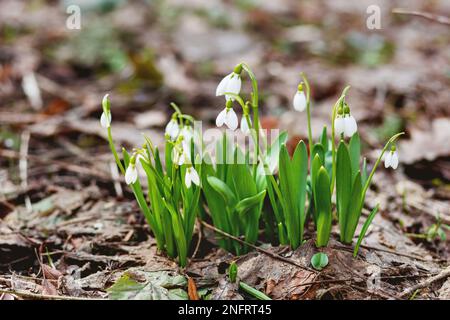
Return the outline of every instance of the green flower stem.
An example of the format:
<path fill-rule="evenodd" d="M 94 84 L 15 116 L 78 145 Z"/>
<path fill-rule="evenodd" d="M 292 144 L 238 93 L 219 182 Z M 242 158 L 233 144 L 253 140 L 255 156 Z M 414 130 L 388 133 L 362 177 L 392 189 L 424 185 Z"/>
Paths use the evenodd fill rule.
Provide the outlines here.
<path fill-rule="evenodd" d="M 342 93 L 340 97 L 334 105 L 333 108 L 331 121 L 332 135 L 331 133 L 332 139 L 332 168 L 331 187 L 330 185 L 331 190 L 331 194 L 333 194 L 336 176 L 336 145 L 335 132 L 335 128 L 334 124 L 337 113 L 337 110 L 340 105 L 345 98 L 345 97 L 347 93 L 350 88 L 350 86 L 346 86 L 342 92 Z"/>
<path fill-rule="evenodd" d="M 116 162 L 122 174 L 125 175 L 125 170 L 123 164 L 122 164 L 118 155 L 114 144 L 113 141 L 111 129 L 111 125 L 107 128 L 108 140 L 111 151 L 112 152 Z"/>
<path fill-rule="evenodd" d="M 305 74 L 302 71 L 301 76 L 306 87 L 306 101 L 307 105 L 306 106 L 307 116 L 308 132 L 309 150 L 310 154 L 311 154 L 313 147 L 312 132 L 311 123 L 311 119 L 310 100 L 310 86 Z"/>
<path fill-rule="evenodd" d="M 249 76 L 251 80 L 252 86 L 252 95 L 251 93 L 252 100 L 253 118 L 253 122 L 256 133 L 256 143 L 257 147 L 255 149 L 255 158 L 258 159 L 260 151 L 259 148 L 260 135 L 259 108 L 259 100 L 258 87 L 257 80 L 253 72 L 250 68 L 246 63 L 240 63 Z M 257 159 L 254 165 L 254 175 L 256 178 L 257 165 Z"/>
<path fill-rule="evenodd" d="M 391 137 L 385 145 L 372 170 L 364 186 L 362 193 L 361 202 L 360 207 L 362 208 L 367 190 L 369 187 L 374 174 L 385 152 L 390 145 L 392 143 L 399 137 L 404 134 L 406 133 L 404 132 L 400 132 L 402 133 L 398 133 Z"/>

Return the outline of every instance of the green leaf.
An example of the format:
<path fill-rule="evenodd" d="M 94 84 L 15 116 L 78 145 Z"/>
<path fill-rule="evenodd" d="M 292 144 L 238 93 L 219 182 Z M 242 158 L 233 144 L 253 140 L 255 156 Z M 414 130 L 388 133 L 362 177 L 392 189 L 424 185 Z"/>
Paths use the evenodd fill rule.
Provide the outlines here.
<path fill-rule="evenodd" d="M 340 230 L 341 241 L 343 241 L 343 237 L 345 233 L 345 229 L 347 216 L 347 212 L 350 200 L 351 195 L 352 181 L 351 162 L 349 154 L 348 149 L 342 140 L 339 145 L 337 153 L 336 166 L 336 197 L 338 214 Z"/>
<path fill-rule="evenodd" d="M 317 208 L 316 207 L 317 215 L 317 238 L 316 243 L 318 247 L 327 246 L 330 236 L 332 224 L 331 202 L 330 183 L 330 179 L 326 170 L 323 165 L 319 171 L 315 187 L 315 192 L 314 194 L 316 198 Z"/>
<path fill-rule="evenodd" d="M 166 271 L 158 271 L 156 272 L 140 272 L 139 278 L 144 277 L 146 282 L 138 282 L 132 278 L 132 274 L 126 273 L 113 285 L 108 289 L 109 299 L 114 300 L 188 300 L 188 294 L 181 288 L 185 288 L 187 281 L 182 275 L 173 275 Z"/>
<path fill-rule="evenodd" d="M 360 171 L 360 165 L 361 147 L 359 134 L 356 132 L 351 138 L 349 144 L 349 151 L 351 163 L 352 173 L 352 179 L 354 179 L 359 171 Z"/>
<path fill-rule="evenodd" d="M 266 159 L 266 163 L 269 167 L 270 173 L 273 173 L 275 169 L 276 169 L 278 165 L 279 157 L 280 150 L 282 145 L 285 145 L 287 140 L 288 136 L 287 132 L 283 131 L 285 132 L 280 133 L 275 140 L 268 149 Z"/>
<path fill-rule="evenodd" d="M 350 244 L 352 242 L 354 234 L 356 230 L 361 213 L 361 205 L 360 207 L 362 192 L 362 187 L 361 174 L 362 173 L 358 172 L 354 180 L 352 189 L 352 193 L 349 207 L 347 211 L 347 216 L 346 221 L 345 232 L 343 236 L 344 243 Z"/>
<path fill-rule="evenodd" d="M 219 193 L 230 207 L 234 207 L 234 205 L 236 202 L 236 198 L 234 194 L 230 188 L 229 189 L 228 185 L 221 180 L 213 176 L 210 176 L 206 178 L 208 182 L 215 191 Z"/>
<path fill-rule="evenodd" d="M 311 264 L 313 267 L 315 269 L 319 271 L 320 271 L 328 265 L 328 256 L 324 253 L 317 253 L 313 255 L 311 259 Z"/>
<path fill-rule="evenodd" d="M 240 214 L 244 214 L 255 206 L 260 205 L 261 203 L 264 199 L 266 192 L 266 190 L 263 190 L 263 191 L 253 196 L 244 199 L 238 202 L 235 208 L 236 211 Z"/>
<path fill-rule="evenodd" d="M 325 152 L 327 152 L 329 149 L 329 142 L 327 134 L 327 128 L 328 127 L 324 126 L 320 140 L 320 142 L 323 147 Z"/>
<path fill-rule="evenodd" d="M 260 300 L 272 300 L 272 299 L 260 291 L 241 281 L 239 283 L 239 287 L 247 293 Z"/>
<path fill-rule="evenodd" d="M 359 250 L 359 248 L 363 239 L 365 236 L 367 231 L 375 216 L 379 209 L 379 204 L 377 204 L 375 208 L 372 210 L 363 226 L 357 241 L 357 243 L 354 249 L 353 253 L 353 257 L 356 257 Z"/>

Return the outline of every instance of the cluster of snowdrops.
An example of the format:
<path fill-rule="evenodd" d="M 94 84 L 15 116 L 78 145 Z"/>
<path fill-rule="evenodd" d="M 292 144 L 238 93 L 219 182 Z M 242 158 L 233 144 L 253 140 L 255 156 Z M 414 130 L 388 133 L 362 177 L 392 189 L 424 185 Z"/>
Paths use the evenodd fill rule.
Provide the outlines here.
<path fill-rule="evenodd" d="M 352 244 L 361 215 L 366 194 L 375 171 L 383 159 L 386 168 L 399 166 L 395 142 L 402 133 L 396 134 L 387 141 L 372 169 L 368 173 L 366 159 L 362 159 L 360 138 L 357 132 L 357 124 L 346 101 L 347 86 L 331 110 L 331 136 L 325 126 L 317 142 L 312 139 L 310 108 L 310 86 L 304 74 L 293 98 L 293 108 L 299 112 L 307 111 L 308 145 L 300 140 L 291 157 L 286 146 L 288 137 L 286 132 L 282 132 L 269 143 L 260 125 L 258 84 L 253 72 L 246 63 L 241 63 L 218 84 L 216 95 L 225 97 L 225 108 L 217 115 L 216 126 L 226 128 L 215 144 L 214 155 L 205 150 L 201 132 L 193 131 L 194 119 L 172 104 L 175 111 L 166 127 L 164 152 L 160 152 L 147 136 L 144 145 L 129 152 L 123 148 L 120 157 L 113 142 L 111 127 L 112 117 L 109 96 L 104 96 L 101 125 L 107 129 L 110 147 L 119 168 L 131 188 L 156 240 L 158 249 L 174 259 L 182 266 L 187 265 L 196 219 L 210 218 L 215 227 L 227 234 L 244 240 L 240 241 L 218 234 L 217 241 L 219 246 L 238 255 L 246 253 L 257 241 L 263 228 L 266 237 L 270 242 L 297 248 L 304 243 L 305 223 L 312 223 L 315 227 L 315 242 L 317 247 L 328 246 L 333 222 L 338 222 L 340 242 L 348 245 Z M 359 233 L 354 249 L 355 256 L 369 226 L 378 210 L 378 205 L 372 209 Z M 238 143 L 229 137 L 239 126 L 242 135 L 253 142 L 253 148 L 244 151 Z M 246 100 L 240 89 L 244 78 L 250 79 L 252 91 Z M 148 187 L 146 191 L 142 188 L 138 172 L 145 174 Z M 236 112 L 239 108 L 242 115 L 240 122 Z"/>

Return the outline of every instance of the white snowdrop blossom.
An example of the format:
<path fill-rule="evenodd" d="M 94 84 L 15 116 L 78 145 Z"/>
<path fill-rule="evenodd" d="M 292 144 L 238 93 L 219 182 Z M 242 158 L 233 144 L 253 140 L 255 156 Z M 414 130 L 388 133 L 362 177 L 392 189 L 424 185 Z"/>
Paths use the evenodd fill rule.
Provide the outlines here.
<path fill-rule="evenodd" d="M 338 115 L 335 119 L 334 125 L 335 129 L 335 131 L 339 136 L 343 133 L 344 133 L 345 126 L 344 123 L 344 119 L 342 115 Z"/>
<path fill-rule="evenodd" d="M 173 162 L 180 166 L 184 164 L 190 164 L 190 143 L 185 140 L 184 139 L 181 143 L 181 148 L 178 144 L 178 147 L 174 148 L 172 152 L 173 152 L 172 156 Z"/>
<path fill-rule="evenodd" d="M 126 171 L 125 176 L 125 181 L 128 185 L 133 184 L 137 181 L 138 174 L 137 172 L 136 165 L 131 163 L 130 163 Z"/>
<path fill-rule="evenodd" d="M 350 114 L 350 110 L 348 106 L 346 105 L 344 109 L 340 107 L 334 123 L 335 131 L 338 135 L 344 134 L 344 136 L 348 137 L 352 137 L 355 132 L 356 134 L 357 128 L 357 124 L 355 118 Z"/>
<path fill-rule="evenodd" d="M 222 110 L 219 114 L 216 119 L 216 126 L 219 127 L 223 126 L 224 123 L 230 130 L 236 130 L 238 126 L 238 119 L 236 114 L 232 108 L 226 107 L 226 108 Z"/>
<path fill-rule="evenodd" d="M 386 154 L 384 161 L 385 168 L 389 168 L 390 167 L 394 169 L 395 169 L 398 167 L 399 161 L 398 154 L 394 146 L 393 148 L 390 152 Z"/>
<path fill-rule="evenodd" d="M 241 88 L 242 83 L 241 79 L 240 74 L 236 73 L 237 72 L 232 72 L 223 78 L 218 85 L 216 91 L 216 96 L 218 96 L 225 95 L 225 93 L 232 93 L 238 95 L 239 95 Z M 226 101 L 227 100 L 234 100 L 234 97 L 230 96 L 231 95 L 226 95 Z"/>
<path fill-rule="evenodd" d="M 100 118 L 100 123 L 103 128 L 109 128 L 111 125 L 112 115 L 110 111 L 106 113 L 104 112 L 103 112 Z"/>
<path fill-rule="evenodd" d="M 356 134 L 357 128 L 357 124 L 355 118 L 351 115 L 349 114 L 344 117 L 344 135 L 347 137 L 352 137 L 355 132 Z"/>
<path fill-rule="evenodd" d="M 200 185 L 200 179 L 198 174 L 196 170 L 191 166 L 186 169 L 185 179 L 185 183 L 187 188 L 190 188 L 192 183 L 193 183 L 198 186 Z"/>
<path fill-rule="evenodd" d="M 187 141 L 188 143 L 192 140 L 193 136 L 193 130 L 191 126 L 186 126 L 188 125 L 184 126 L 183 127 L 180 132 L 180 136 L 181 134 L 183 137 L 183 141 Z"/>
<path fill-rule="evenodd" d="M 165 131 L 166 134 L 169 135 L 172 140 L 175 140 L 178 136 L 180 132 L 180 129 L 177 120 L 174 118 L 172 118 L 166 126 Z"/>
<path fill-rule="evenodd" d="M 250 133 L 250 129 L 249 124 L 245 115 L 241 118 L 240 128 L 241 132 L 245 135 L 248 135 Z M 252 124 L 251 119 L 249 117 L 250 125 L 251 126 Z"/>
<path fill-rule="evenodd" d="M 100 119 L 100 123 L 103 128 L 108 128 L 111 126 L 112 116 L 110 109 L 110 107 L 109 94 L 107 94 L 103 97 L 102 102 L 102 107 L 103 111 L 101 116 Z"/>
<path fill-rule="evenodd" d="M 293 102 L 293 106 L 295 110 L 299 112 L 303 112 L 306 108 L 307 104 L 305 93 L 304 93 L 302 84 L 301 83 L 298 87 L 298 89 L 294 96 Z"/>

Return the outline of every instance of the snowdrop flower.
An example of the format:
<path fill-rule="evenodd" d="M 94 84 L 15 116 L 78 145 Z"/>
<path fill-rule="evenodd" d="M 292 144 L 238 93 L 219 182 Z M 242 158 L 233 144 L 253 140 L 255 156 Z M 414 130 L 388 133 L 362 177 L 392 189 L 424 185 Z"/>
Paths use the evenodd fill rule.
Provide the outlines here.
<path fill-rule="evenodd" d="M 399 163 L 398 154 L 395 146 L 392 146 L 391 151 L 387 154 L 386 155 L 384 161 L 385 168 L 387 168 L 391 167 L 394 169 L 396 169 L 397 168 Z"/>
<path fill-rule="evenodd" d="M 176 117 L 172 117 L 172 118 L 166 126 L 165 131 L 166 134 L 173 140 L 175 140 L 178 136 L 180 132 L 180 130 Z"/>
<path fill-rule="evenodd" d="M 347 137 L 352 137 L 353 135 L 357 130 L 357 124 L 355 118 L 350 114 L 350 110 L 348 106 L 346 104 L 344 108 L 340 107 L 339 107 L 337 116 L 334 123 L 335 128 L 335 132 L 339 135 L 343 134 Z"/>
<path fill-rule="evenodd" d="M 125 181 L 128 185 L 133 184 L 137 181 L 138 174 L 137 171 L 135 163 L 132 163 L 130 160 L 130 163 L 126 171 L 125 176 Z"/>
<path fill-rule="evenodd" d="M 109 112 L 105 114 L 105 112 L 103 112 L 100 119 L 100 123 L 103 128 L 109 128 L 111 124 L 112 117 L 111 112 Z"/>
<path fill-rule="evenodd" d="M 103 113 L 102 114 L 100 119 L 100 123 L 103 128 L 109 128 L 111 124 L 112 116 L 110 111 L 110 107 L 109 94 L 106 94 L 103 99 L 102 102 Z"/>
<path fill-rule="evenodd" d="M 249 124 L 248 123 L 247 119 L 245 115 L 243 115 L 241 119 L 240 127 L 241 131 L 244 135 L 248 135 L 250 132 Z M 250 127 L 252 124 L 251 120 L 249 117 Z"/>
<path fill-rule="evenodd" d="M 187 141 L 188 143 L 192 140 L 193 136 L 193 130 L 191 126 L 187 125 L 184 125 L 179 134 L 183 136 L 183 141 Z"/>
<path fill-rule="evenodd" d="M 227 100 L 227 104 L 225 108 L 219 114 L 216 119 L 216 126 L 219 127 L 223 126 L 223 124 L 226 124 L 229 129 L 233 130 L 233 131 L 237 129 L 238 125 L 238 119 L 236 114 L 232 108 L 232 106 L 231 108 L 232 102 Z"/>
<path fill-rule="evenodd" d="M 190 188 L 192 183 L 193 183 L 198 186 L 200 185 L 200 179 L 198 174 L 196 170 L 191 166 L 186 169 L 185 179 L 185 183 L 187 188 Z"/>
<path fill-rule="evenodd" d="M 184 164 L 190 164 L 190 143 L 183 139 L 180 147 L 180 144 L 173 149 L 173 157 L 172 155 L 173 162 L 180 166 Z"/>
<path fill-rule="evenodd" d="M 240 92 L 242 83 L 240 74 L 242 70 L 242 67 L 243 66 L 239 65 L 235 67 L 234 71 L 223 78 L 218 85 L 216 91 L 216 96 L 220 96 L 225 94 L 226 93 L 232 93 L 238 95 Z M 234 100 L 234 99 L 231 95 L 226 95 L 226 100 Z"/>
<path fill-rule="evenodd" d="M 306 108 L 307 103 L 305 94 L 303 90 L 303 85 L 301 84 L 299 84 L 298 89 L 295 95 L 294 96 L 293 102 L 293 106 L 296 111 L 301 112 L 305 110 Z"/>

